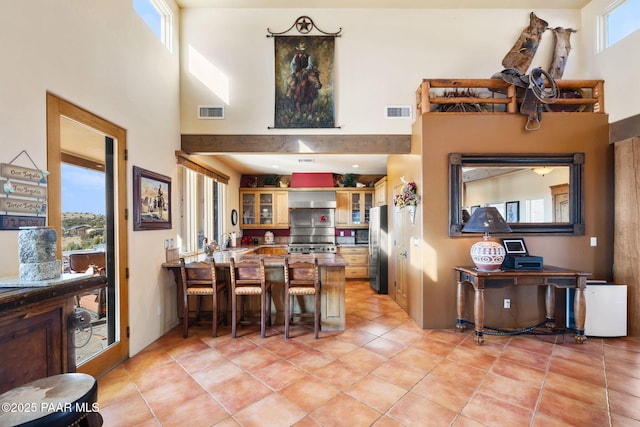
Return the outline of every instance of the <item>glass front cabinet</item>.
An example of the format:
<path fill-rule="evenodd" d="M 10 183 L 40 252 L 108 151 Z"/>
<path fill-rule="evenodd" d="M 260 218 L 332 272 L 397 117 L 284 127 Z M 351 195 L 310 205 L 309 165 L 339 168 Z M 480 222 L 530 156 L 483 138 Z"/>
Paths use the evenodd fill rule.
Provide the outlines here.
<path fill-rule="evenodd" d="M 368 227 L 369 219 L 369 211 L 374 205 L 374 189 L 352 191 L 354 190 L 340 190 L 336 192 L 337 200 L 336 227 L 344 227 L 363 228 Z"/>
<path fill-rule="evenodd" d="M 288 215 L 288 195 L 286 191 L 266 191 L 254 190 L 248 191 L 240 190 L 240 199 L 242 214 L 241 228 L 288 228 L 289 224 Z"/>

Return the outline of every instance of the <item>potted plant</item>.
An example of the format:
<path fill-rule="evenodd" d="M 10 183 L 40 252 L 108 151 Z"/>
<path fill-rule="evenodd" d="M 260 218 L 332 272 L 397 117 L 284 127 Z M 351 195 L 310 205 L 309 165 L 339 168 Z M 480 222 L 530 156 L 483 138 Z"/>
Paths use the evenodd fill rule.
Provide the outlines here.
<path fill-rule="evenodd" d="M 357 185 L 357 181 L 355 175 L 356 174 L 348 173 L 343 176 L 342 180 L 342 184 L 346 187 L 356 187 Z"/>

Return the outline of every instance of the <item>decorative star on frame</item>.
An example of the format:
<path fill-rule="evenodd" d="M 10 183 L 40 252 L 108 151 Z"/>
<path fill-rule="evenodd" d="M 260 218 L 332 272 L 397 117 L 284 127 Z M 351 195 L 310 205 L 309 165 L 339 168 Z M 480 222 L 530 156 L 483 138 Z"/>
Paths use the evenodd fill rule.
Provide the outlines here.
<path fill-rule="evenodd" d="M 305 34 L 310 32 L 313 27 L 313 24 L 309 17 L 303 16 L 296 21 L 296 28 L 300 33 Z"/>

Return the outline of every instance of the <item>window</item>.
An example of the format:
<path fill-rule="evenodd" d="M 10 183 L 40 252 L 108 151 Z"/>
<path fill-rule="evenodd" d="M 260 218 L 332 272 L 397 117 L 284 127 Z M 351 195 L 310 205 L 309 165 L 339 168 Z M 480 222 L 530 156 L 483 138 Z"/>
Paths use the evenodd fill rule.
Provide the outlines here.
<path fill-rule="evenodd" d="M 613 3 L 609 8 L 605 10 L 602 21 L 604 24 L 604 40 L 603 47 L 609 47 L 636 31 L 640 28 L 640 0 L 622 0 Z"/>
<path fill-rule="evenodd" d="M 225 186 L 214 178 L 204 175 L 186 167 L 179 167 L 182 184 L 182 201 L 181 205 L 182 217 L 180 232 L 178 239 L 178 244 L 181 253 L 186 254 L 194 253 L 203 249 L 204 240 L 222 242 L 222 218 L 220 214 L 225 209 L 223 205 Z"/>
<path fill-rule="evenodd" d="M 133 6 L 135 11 L 149 27 L 160 41 L 172 52 L 173 17 L 173 15 L 168 6 L 161 0 L 133 0 Z"/>

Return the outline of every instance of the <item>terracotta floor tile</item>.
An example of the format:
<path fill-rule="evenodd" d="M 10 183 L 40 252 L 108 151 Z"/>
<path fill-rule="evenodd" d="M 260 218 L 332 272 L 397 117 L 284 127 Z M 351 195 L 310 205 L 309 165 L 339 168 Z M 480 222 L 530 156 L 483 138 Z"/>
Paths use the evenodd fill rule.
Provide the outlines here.
<path fill-rule="evenodd" d="M 408 426 L 432 426 L 437 427 L 450 425 L 452 421 L 456 418 L 457 412 L 451 410 L 411 392 L 405 395 L 401 400 L 388 411 L 387 415 Z"/>
<path fill-rule="evenodd" d="M 165 426 L 174 426 L 205 427 L 210 426 L 228 418 L 229 414 L 216 402 L 207 394 L 202 394 L 198 397 L 176 405 L 169 405 L 164 409 L 156 414 L 160 423 Z"/>
<path fill-rule="evenodd" d="M 537 410 L 537 414 L 543 415 L 556 420 L 572 425 L 601 427 L 609 424 L 609 418 L 606 410 L 565 396 L 548 390 L 543 390 L 542 395 Z"/>
<path fill-rule="evenodd" d="M 428 375 L 419 382 L 416 385 L 411 391 L 444 407 L 457 412 L 461 411 L 476 389 L 464 386 L 447 377 L 438 375 L 432 373 Z"/>
<path fill-rule="evenodd" d="M 309 372 L 324 366 L 332 362 L 337 357 L 320 351 L 315 349 L 309 349 L 288 358 L 289 361 L 304 370 Z"/>
<path fill-rule="evenodd" d="M 369 372 L 375 369 L 384 363 L 389 359 L 365 348 L 358 348 L 340 357 L 340 360 L 350 365 Z"/>
<path fill-rule="evenodd" d="M 518 348 L 524 350 L 541 354 L 546 356 L 550 356 L 554 349 L 554 343 L 550 343 L 536 337 L 528 336 L 513 336 L 508 345 L 511 347 Z"/>
<path fill-rule="evenodd" d="M 191 374 L 207 368 L 223 360 L 223 357 L 219 352 L 209 347 L 207 349 L 185 355 L 178 360 L 178 364 L 189 373 Z"/>
<path fill-rule="evenodd" d="M 500 358 L 491 368 L 491 372 L 499 375 L 526 383 L 537 388 L 541 388 L 547 372 L 537 369 L 536 369 L 513 362 L 509 360 Z"/>
<path fill-rule="evenodd" d="M 132 376 L 133 381 L 142 392 L 165 384 L 182 380 L 188 378 L 189 374 L 180 366 L 174 362 L 161 365 L 155 366 L 143 372 L 139 372 L 133 375 Z"/>
<path fill-rule="evenodd" d="M 373 340 L 379 336 L 365 331 L 361 329 L 350 329 L 339 335 L 335 338 L 348 342 L 357 346 L 361 346 Z"/>
<path fill-rule="evenodd" d="M 213 388 L 209 392 L 231 415 L 238 411 L 271 394 L 272 390 L 250 375 L 245 373 L 234 376 L 230 381 L 225 382 L 222 386 Z"/>
<path fill-rule="evenodd" d="M 230 359 L 239 366 L 245 370 L 252 372 L 260 369 L 266 366 L 281 360 L 279 356 L 260 347 L 233 355 Z"/>
<path fill-rule="evenodd" d="M 367 375 L 366 371 L 350 365 L 340 360 L 335 360 L 327 365 L 312 372 L 313 375 L 341 389 L 345 389 L 358 381 Z"/>
<path fill-rule="evenodd" d="M 540 389 L 523 382 L 490 373 L 485 379 L 478 389 L 478 392 L 517 406 L 530 411 L 534 410 L 538 399 L 540 395 Z"/>
<path fill-rule="evenodd" d="M 525 426 L 529 425 L 533 415 L 532 411 L 511 404 L 493 396 L 489 396 L 481 393 L 476 393 L 462 411 L 462 415 L 486 425 L 511 427 L 514 426 Z"/>
<path fill-rule="evenodd" d="M 135 394 L 124 400 L 121 400 L 106 407 L 100 407 L 100 413 L 104 421 L 104 426 L 133 426 L 155 418 L 149 408 L 143 399 L 139 394 Z"/>
<path fill-rule="evenodd" d="M 199 371 L 192 375 L 192 376 L 205 390 L 210 391 L 233 379 L 239 375 L 244 374 L 243 370 L 232 362 L 227 360 L 223 360 L 207 368 Z"/>
<path fill-rule="evenodd" d="M 511 346 L 507 346 L 499 357 L 500 360 L 507 360 L 513 362 L 539 370 L 546 371 L 548 367 L 550 356 L 545 355 Z"/>
<path fill-rule="evenodd" d="M 603 409 L 607 410 L 607 394 L 605 387 L 600 387 L 566 376 L 554 373 L 555 372 L 549 372 L 545 380 L 544 389 L 585 403 Z"/>
<path fill-rule="evenodd" d="M 392 358 L 394 360 L 409 365 L 422 370 L 427 373 L 443 360 L 443 357 L 435 354 L 414 348 L 406 348 Z"/>
<path fill-rule="evenodd" d="M 303 427 L 371 425 L 381 427 L 447 425 L 462 427 L 529 425 L 539 427 L 577 425 L 589 427 L 613 426 L 640 426 L 640 338 L 607 339 L 590 337 L 585 344 L 577 344 L 571 335 L 517 336 L 487 336 L 483 346 L 476 345 L 473 330 L 423 330 L 390 298 L 372 291 L 367 281 L 350 281 L 346 291 L 346 331 L 321 331 L 319 339 L 315 340 L 309 325 L 294 325 L 291 339 L 285 341 L 282 324 L 267 328 L 267 338 L 261 339 L 258 326 L 242 326 L 236 339 L 230 338 L 230 327 L 221 327 L 217 338 L 211 337 L 211 325 L 204 322 L 190 327 L 188 339 L 182 338 L 182 325 L 177 325 L 163 336 L 98 380 L 100 411 L 107 426 L 167 427 L 176 425 L 233 427 L 246 426 L 294 426 Z"/>
<path fill-rule="evenodd" d="M 319 350 L 337 357 L 344 355 L 358 348 L 358 346 L 348 342 L 341 340 L 337 338 L 332 337 L 330 338 L 325 338 L 311 344 L 315 349 Z"/>
<path fill-rule="evenodd" d="M 345 393 L 364 403 L 378 411 L 384 413 L 400 399 L 406 392 L 406 390 L 372 375 L 368 375 L 357 383 L 346 390 Z"/>
<path fill-rule="evenodd" d="M 448 360 L 445 360 L 433 369 L 431 373 L 448 377 L 454 381 L 471 388 L 475 389 L 481 382 L 487 374 L 487 371 L 466 365 L 459 364 Z"/>
<path fill-rule="evenodd" d="M 425 373 L 424 371 L 394 360 L 390 360 L 374 370 L 371 374 L 407 390 L 411 389 L 416 384 L 424 377 Z"/>
<path fill-rule="evenodd" d="M 279 390 L 286 386 L 299 380 L 307 375 L 304 371 L 295 365 L 285 360 L 279 360 L 260 369 L 254 370 L 253 375 L 273 390 Z"/>
<path fill-rule="evenodd" d="M 609 397 L 611 408 L 611 412 L 629 418 L 633 419 L 640 423 L 640 397 L 633 396 L 628 394 L 619 392 L 614 390 L 609 390 Z"/>
<path fill-rule="evenodd" d="M 629 376 L 621 373 L 615 372 L 607 372 L 607 377 L 608 387 L 613 390 L 631 395 L 636 397 L 640 397 L 640 378 L 629 377 Z"/>
<path fill-rule="evenodd" d="M 334 398 L 311 413 L 311 417 L 322 425 L 339 427 L 368 426 L 372 424 L 382 415 L 368 406 L 351 397 L 341 393 Z"/>
<path fill-rule="evenodd" d="M 288 399 L 293 403 L 304 410 L 305 410 L 308 414 L 340 393 L 340 389 L 326 382 L 316 378 L 310 375 L 306 375 L 298 381 L 283 388 L 279 393 Z"/>
<path fill-rule="evenodd" d="M 280 341 L 265 345 L 263 347 L 268 350 L 283 358 L 288 358 L 309 349 L 309 346 L 299 341 L 299 340 L 290 339 L 285 341 Z"/>
<path fill-rule="evenodd" d="M 152 410 L 157 414 L 173 406 L 179 406 L 184 402 L 191 400 L 205 393 L 204 389 L 190 377 L 186 377 L 184 380 L 168 382 L 162 385 L 149 390 L 143 393 L 144 398 Z"/>
<path fill-rule="evenodd" d="M 364 347 L 379 354 L 388 358 L 391 358 L 407 347 L 402 344 L 380 337 L 366 344 Z"/>
<path fill-rule="evenodd" d="M 431 353 L 440 356 L 445 356 L 451 352 L 458 344 L 447 343 L 429 338 L 430 337 L 426 336 L 412 343 L 408 348 L 413 348 Z"/>
<path fill-rule="evenodd" d="M 290 426 L 305 417 L 306 413 L 285 398 L 274 393 L 261 400 L 251 405 L 234 415 L 234 416 L 243 427 L 285 426 Z"/>
<path fill-rule="evenodd" d="M 550 362 L 549 371 L 563 375 L 601 387 L 606 387 L 605 373 L 601 362 L 599 365 L 583 364 L 578 361 L 574 361 L 563 358 L 553 357 Z"/>

